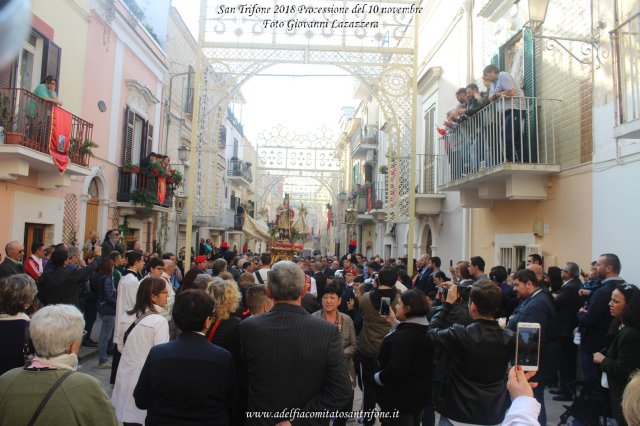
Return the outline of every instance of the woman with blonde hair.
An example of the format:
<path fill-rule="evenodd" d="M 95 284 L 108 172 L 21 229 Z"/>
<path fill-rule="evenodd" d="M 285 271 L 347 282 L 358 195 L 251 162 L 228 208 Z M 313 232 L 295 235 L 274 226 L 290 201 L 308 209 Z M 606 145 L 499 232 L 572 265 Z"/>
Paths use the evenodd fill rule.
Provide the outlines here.
<path fill-rule="evenodd" d="M 233 342 L 236 328 L 240 322 L 239 318 L 233 315 L 236 311 L 239 305 L 240 295 L 235 281 L 230 280 L 212 282 L 208 290 L 209 294 L 213 297 L 215 304 L 214 321 L 206 333 L 207 339 L 211 342 L 231 351 L 234 346 Z"/>

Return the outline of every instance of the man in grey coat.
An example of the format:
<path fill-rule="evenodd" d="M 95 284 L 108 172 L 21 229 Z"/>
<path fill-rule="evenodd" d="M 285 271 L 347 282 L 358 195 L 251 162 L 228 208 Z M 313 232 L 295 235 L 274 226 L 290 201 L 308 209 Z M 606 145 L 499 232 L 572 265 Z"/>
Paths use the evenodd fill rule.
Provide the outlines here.
<path fill-rule="evenodd" d="M 307 413 L 339 410 L 350 400 L 352 390 L 338 329 L 335 325 L 312 317 L 301 306 L 304 278 L 304 273 L 294 262 L 282 261 L 273 265 L 269 273 L 266 291 L 275 304 L 270 312 L 244 320 L 237 326 L 242 348 L 242 359 L 248 385 L 248 396 L 246 425 L 288 425 L 290 421 L 296 420 L 295 424 L 308 424 L 329 425 L 329 418 L 304 418 Z M 258 417 L 251 416 L 254 412 L 264 412 L 277 417 L 267 418 L 264 413 Z"/>

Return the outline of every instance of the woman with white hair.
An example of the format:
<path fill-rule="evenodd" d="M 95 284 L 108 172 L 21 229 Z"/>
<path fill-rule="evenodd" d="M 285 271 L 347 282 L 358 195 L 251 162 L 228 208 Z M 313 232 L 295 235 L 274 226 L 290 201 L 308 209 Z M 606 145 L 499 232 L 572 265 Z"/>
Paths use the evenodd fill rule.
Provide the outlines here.
<path fill-rule="evenodd" d="M 29 341 L 29 317 L 23 312 L 33 304 L 37 291 L 34 279 L 26 274 L 16 274 L 0 280 L 0 340 L 2 344 L 0 348 L 0 375 L 13 368 L 24 366 L 29 355 L 33 353 L 33 349 Z"/>
<path fill-rule="evenodd" d="M 13 425 L 35 424 L 37 418 L 46 419 L 48 424 L 71 425 L 118 425 L 114 409 L 98 380 L 84 373 L 76 372 L 78 365 L 78 355 L 84 331 L 84 321 L 82 313 L 75 307 L 70 305 L 51 305 L 41 309 L 34 314 L 30 322 L 30 334 L 36 354 L 29 367 L 17 368 L 11 370 L 0 377 L 0 417 L 2 424 Z"/>

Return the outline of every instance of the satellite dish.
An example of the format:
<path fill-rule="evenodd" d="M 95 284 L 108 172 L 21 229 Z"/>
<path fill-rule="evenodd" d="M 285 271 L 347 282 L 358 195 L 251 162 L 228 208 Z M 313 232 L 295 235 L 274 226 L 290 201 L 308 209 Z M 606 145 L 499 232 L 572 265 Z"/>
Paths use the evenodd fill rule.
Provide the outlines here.
<path fill-rule="evenodd" d="M 105 112 L 107 109 L 106 103 L 102 100 L 100 100 L 97 105 L 98 105 L 98 109 L 102 112 Z"/>

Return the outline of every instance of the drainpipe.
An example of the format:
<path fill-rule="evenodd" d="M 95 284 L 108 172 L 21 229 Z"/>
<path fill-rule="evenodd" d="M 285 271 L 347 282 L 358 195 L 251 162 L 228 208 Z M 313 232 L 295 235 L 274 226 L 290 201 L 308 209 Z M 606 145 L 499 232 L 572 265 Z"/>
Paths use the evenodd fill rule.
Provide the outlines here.
<path fill-rule="evenodd" d="M 466 28 L 467 54 L 466 81 L 469 82 L 473 81 L 473 15 L 472 17 L 474 0 L 465 0 L 463 6 L 466 16 Z M 462 210 L 463 221 L 462 232 L 462 259 L 467 261 L 470 257 L 472 239 L 471 237 L 472 229 L 471 212 L 469 208 L 463 207 Z"/>

